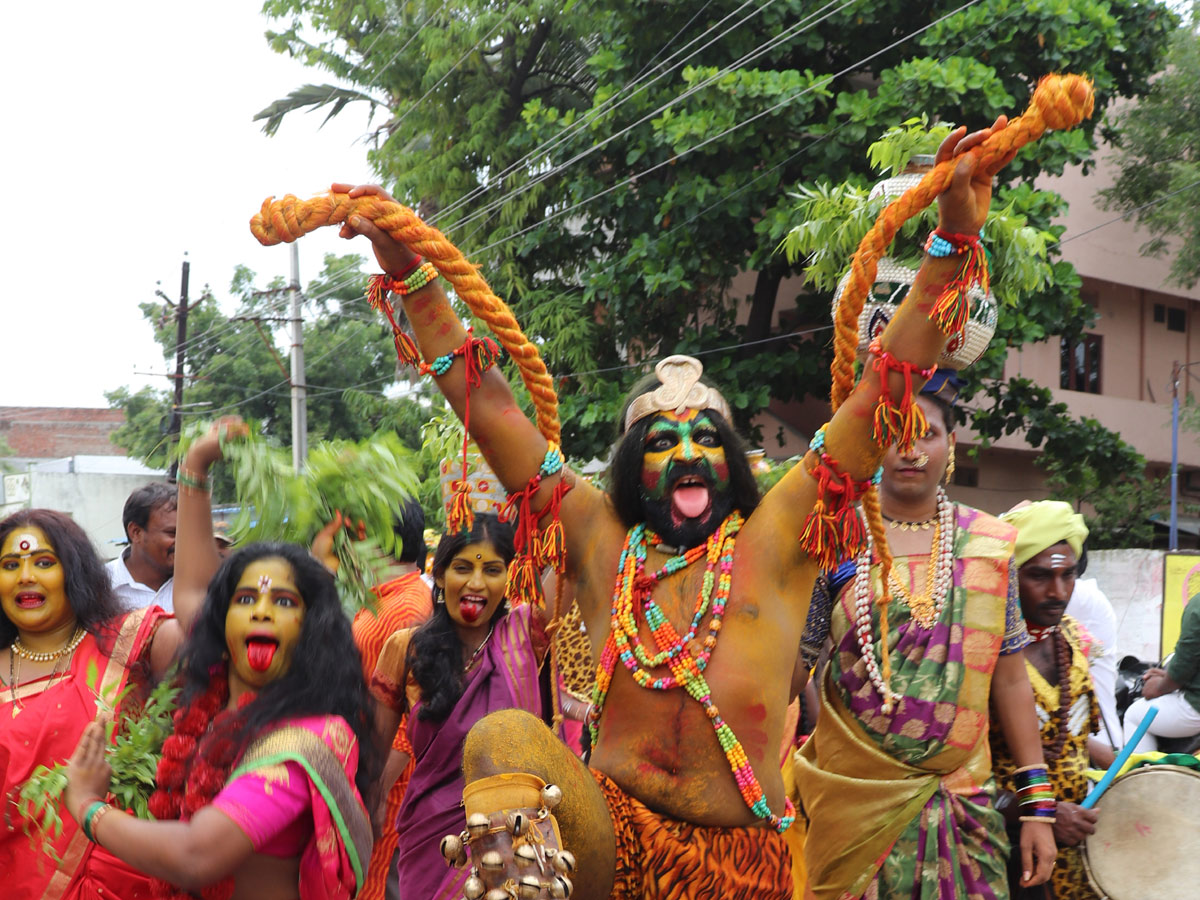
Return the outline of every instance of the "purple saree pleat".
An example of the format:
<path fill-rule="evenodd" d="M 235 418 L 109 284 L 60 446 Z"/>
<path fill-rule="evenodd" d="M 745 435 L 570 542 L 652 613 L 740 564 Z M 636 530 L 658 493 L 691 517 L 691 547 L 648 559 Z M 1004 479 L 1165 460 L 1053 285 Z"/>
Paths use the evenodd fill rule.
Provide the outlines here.
<path fill-rule="evenodd" d="M 415 705 L 408 718 L 408 735 L 414 751 L 415 768 L 398 815 L 400 896 L 405 900 L 459 900 L 468 869 L 448 869 L 438 850 L 442 836 L 462 831 L 465 823 L 461 802 L 464 783 L 461 768 L 463 744 L 471 727 L 487 714 L 503 709 L 520 708 L 540 716 L 541 710 L 537 662 L 530 639 L 530 606 L 521 606 L 498 622 L 478 665 L 466 675 L 463 693 L 452 712 L 443 722 L 420 719 L 421 703 Z"/>

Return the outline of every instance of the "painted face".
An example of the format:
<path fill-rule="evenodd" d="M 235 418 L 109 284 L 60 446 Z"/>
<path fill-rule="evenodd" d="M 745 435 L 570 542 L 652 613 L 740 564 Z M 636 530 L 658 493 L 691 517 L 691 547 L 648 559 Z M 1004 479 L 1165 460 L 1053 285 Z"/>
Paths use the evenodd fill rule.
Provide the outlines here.
<path fill-rule="evenodd" d="M 161 505 L 152 509 L 144 529 L 134 524 L 130 524 L 129 535 L 133 553 L 137 553 L 140 559 L 158 573 L 165 580 L 173 576 L 177 510 Z"/>
<path fill-rule="evenodd" d="M 925 499 L 932 501 L 939 483 L 943 478 L 954 443 L 953 434 L 947 431 L 942 410 L 935 402 L 923 396 L 918 396 L 916 400 L 927 420 L 927 429 L 908 452 L 902 453 L 892 444 L 883 458 L 883 479 L 881 487 L 884 494 L 903 499 L 908 502 Z"/>
<path fill-rule="evenodd" d="M 711 505 L 710 491 L 725 491 L 729 485 L 729 471 L 719 432 L 707 413 L 689 410 L 681 416 L 671 411 L 656 415 L 647 432 L 643 460 L 642 485 L 647 499 L 658 501 L 670 498 L 674 510 L 682 520 L 702 517 Z"/>
<path fill-rule="evenodd" d="M 1072 595 L 1076 579 L 1077 561 L 1074 551 L 1065 543 L 1058 543 L 1028 560 L 1019 568 L 1018 579 L 1022 611 L 1027 623 L 1041 627 L 1046 627 L 1058 624 Z"/>
<path fill-rule="evenodd" d="M 300 638 L 306 606 L 296 586 L 293 568 L 286 560 L 278 557 L 265 557 L 250 562 L 242 573 L 229 604 L 225 624 L 226 644 L 232 664 L 230 675 L 231 686 L 236 678 L 243 688 L 259 690 L 287 672 L 296 646 Z"/>
<path fill-rule="evenodd" d="M 486 624 L 503 601 L 507 582 L 507 565 L 488 540 L 467 545 L 452 557 L 443 574 L 436 577 L 436 582 L 443 591 L 448 614 L 456 624 L 471 628 Z"/>
<path fill-rule="evenodd" d="M 40 528 L 33 526 L 20 526 L 9 534 L 0 547 L 0 608 L 21 633 L 45 633 L 70 626 L 76 619 L 65 592 L 65 571 L 53 546 Z"/>

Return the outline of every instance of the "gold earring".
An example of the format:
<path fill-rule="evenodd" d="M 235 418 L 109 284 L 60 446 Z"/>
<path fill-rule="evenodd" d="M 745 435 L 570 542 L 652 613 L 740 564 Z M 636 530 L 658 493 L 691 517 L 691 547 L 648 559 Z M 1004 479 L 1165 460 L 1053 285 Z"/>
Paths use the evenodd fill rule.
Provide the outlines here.
<path fill-rule="evenodd" d="M 944 480 L 947 486 L 951 485 L 954 476 L 956 463 L 954 454 L 952 452 L 949 458 L 945 473 Z"/>

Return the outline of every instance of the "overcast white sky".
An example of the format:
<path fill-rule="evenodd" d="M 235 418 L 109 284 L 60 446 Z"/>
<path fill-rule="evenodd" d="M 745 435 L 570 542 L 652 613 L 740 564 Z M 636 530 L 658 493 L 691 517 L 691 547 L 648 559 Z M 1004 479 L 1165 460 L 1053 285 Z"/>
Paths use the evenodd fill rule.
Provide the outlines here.
<path fill-rule="evenodd" d="M 267 195 L 318 193 L 335 180 L 368 180 L 366 105 L 351 106 L 321 130 L 322 114 L 295 113 L 271 139 L 251 119 L 256 112 L 305 82 L 326 83 L 329 76 L 271 51 L 263 36 L 268 24 L 255 0 L 214 0 L 188 4 L 167 0 L 118 0 L 108 3 L 67 0 L 50 8 L 32 3 L 5 3 L 0 21 L 6 47 L 0 55 L 0 76 L 8 97 L 0 154 L 8 177 L 8 200 L 0 220 L 0 300 L 4 332 L 0 405 L 105 406 L 103 392 L 126 384 L 168 386 L 169 380 L 133 374 L 167 371 L 139 307 L 158 288 L 177 299 L 184 252 L 190 261 L 193 300 L 207 282 L 224 299 L 235 265 L 243 262 L 258 273 L 260 285 L 289 271 L 287 247 L 262 248 L 251 236 L 247 223 Z M 299 244 L 302 282 L 317 275 L 325 252 L 370 251 L 336 238 L 332 227 L 305 237 Z"/>

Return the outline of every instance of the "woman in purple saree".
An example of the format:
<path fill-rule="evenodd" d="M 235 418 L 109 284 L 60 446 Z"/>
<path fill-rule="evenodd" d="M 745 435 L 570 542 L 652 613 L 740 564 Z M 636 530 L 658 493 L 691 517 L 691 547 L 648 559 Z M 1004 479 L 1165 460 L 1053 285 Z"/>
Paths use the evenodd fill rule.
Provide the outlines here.
<path fill-rule="evenodd" d="M 543 711 L 538 673 L 546 654 L 545 613 L 538 607 L 526 604 L 507 612 L 504 600 L 508 564 L 513 557 L 512 530 L 493 515 L 476 514 L 473 530 L 443 536 L 433 559 L 435 611 L 430 620 L 418 628 L 396 632 L 385 645 L 372 680 L 372 691 L 378 700 L 377 735 L 386 735 L 389 747 L 401 716 L 407 714 L 407 732 L 416 764 L 397 819 L 399 896 L 405 900 L 459 900 L 469 868 L 447 869 L 439 851 L 441 837 L 464 829 L 462 758 L 463 743 L 470 728 L 485 715 L 501 709 L 519 708 L 540 716 Z M 393 749 L 378 796 L 385 797 L 392 781 L 407 763 L 406 755 Z"/>

